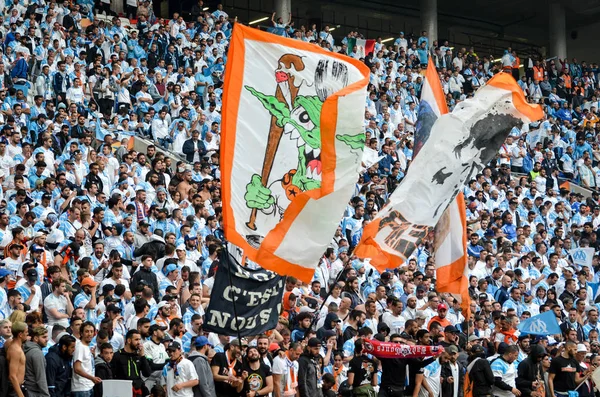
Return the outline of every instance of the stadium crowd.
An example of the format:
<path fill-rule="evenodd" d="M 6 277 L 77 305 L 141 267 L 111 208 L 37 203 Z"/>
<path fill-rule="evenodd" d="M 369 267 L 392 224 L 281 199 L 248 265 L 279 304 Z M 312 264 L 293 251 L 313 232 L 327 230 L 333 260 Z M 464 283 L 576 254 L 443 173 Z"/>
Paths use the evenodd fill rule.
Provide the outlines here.
<path fill-rule="evenodd" d="M 576 386 L 580 397 L 596 394 L 588 374 L 600 363 L 600 345 L 596 286 L 600 262 L 596 255 L 590 268 L 576 265 L 569 251 L 577 247 L 599 248 L 600 211 L 598 129 L 598 65 L 574 60 L 528 58 L 524 63 L 510 48 L 498 59 L 428 39 L 427 34 L 403 35 L 388 45 L 378 38 L 373 52 L 363 60 L 372 71 L 365 106 L 366 145 L 384 157 L 362 173 L 343 219 L 309 286 L 287 277 L 278 327 L 255 337 L 238 339 L 203 331 L 204 310 L 209 302 L 223 240 L 219 161 L 222 94 L 228 44 L 234 22 L 220 6 L 207 12 L 201 0 L 193 8 L 191 21 L 176 14 L 169 20 L 156 18 L 148 1 L 126 0 L 126 13 L 137 21 L 131 26 L 111 14 L 110 1 L 97 3 L 104 18 L 88 19 L 94 12 L 92 3 L 14 1 L 0 20 L 1 48 L 0 79 L 0 396 L 102 397 L 105 379 L 131 380 L 133 396 L 173 397 L 298 396 L 462 397 L 467 374 L 473 385 L 469 393 L 477 397 L 572 397 Z M 544 104 L 545 119 L 513 130 L 493 162 L 464 187 L 468 216 L 471 317 L 465 319 L 454 297 L 437 292 L 434 258 L 424 242 L 404 266 L 382 273 L 351 254 L 363 231 L 410 168 L 424 73 L 429 57 L 434 61 L 450 109 L 470 96 L 494 74 L 501 71 L 513 74 L 531 102 Z M 445 353 L 430 359 L 376 359 L 364 352 L 366 338 L 411 345 L 442 345 Z M 346 44 L 361 36 L 354 31 L 337 44 L 328 27 L 297 28 L 274 16 L 273 25 L 284 35 L 352 55 L 357 51 Z M 537 338 L 515 330 L 520 321 L 551 310 L 560 324 L 561 333 Z M 133 135 L 155 141 L 142 153 L 127 146 Z M 590 189 L 589 198 L 560 187 L 564 179 Z M 175 163 L 157 147 L 186 157 Z"/>

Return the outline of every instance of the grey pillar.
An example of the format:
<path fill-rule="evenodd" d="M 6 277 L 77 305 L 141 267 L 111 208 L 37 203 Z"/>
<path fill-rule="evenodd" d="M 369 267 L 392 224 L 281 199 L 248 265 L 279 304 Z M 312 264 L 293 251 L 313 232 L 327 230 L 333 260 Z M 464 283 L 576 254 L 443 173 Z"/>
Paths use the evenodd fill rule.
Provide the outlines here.
<path fill-rule="evenodd" d="M 276 21 L 280 16 L 283 20 L 283 24 L 288 24 L 292 22 L 289 18 L 292 10 L 291 5 L 291 0 L 275 0 Z"/>
<path fill-rule="evenodd" d="M 551 57 L 557 56 L 558 58 L 563 59 L 567 57 L 566 25 L 565 11 L 562 4 L 554 2 L 550 4 L 549 15 L 549 48 L 550 50 L 548 56 Z"/>
<path fill-rule="evenodd" d="M 428 34 L 430 46 L 434 41 L 438 39 L 438 19 L 437 4 L 437 0 L 421 0 L 421 16 L 422 30 L 426 30 Z"/>

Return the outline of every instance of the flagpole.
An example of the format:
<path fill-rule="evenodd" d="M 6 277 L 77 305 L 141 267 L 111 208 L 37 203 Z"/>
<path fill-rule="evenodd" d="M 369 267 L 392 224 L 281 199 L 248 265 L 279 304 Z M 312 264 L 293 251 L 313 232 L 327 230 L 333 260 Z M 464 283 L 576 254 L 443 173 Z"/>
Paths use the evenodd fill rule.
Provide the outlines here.
<path fill-rule="evenodd" d="M 236 302 L 237 295 L 234 289 L 233 282 L 232 274 L 231 263 L 229 259 L 228 242 L 223 243 L 224 254 L 226 263 L 227 270 L 228 268 L 228 273 L 230 292 L 229 294 L 232 300 L 233 306 L 234 320 L 234 324 L 236 324 L 237 337 L 240 344 L 240 350 L 242 346 L 242 340 L 241 335 L 238 324 L 238 318 Z M 243 348 L 242 350 L 242 357 L 243 355 Z"/>
<path fill-rule="evenodd" d="M 324 305 L 328 298 L 331 294 L 334 287 L 340 280 L 343 273 L 344 273 L 344 269 L 342 269 L 338 274 L 334 282 L 330 288 L 329 287 L 329 291 L 326 295 L 318 310 L 315 311 L 315 316 L 313 316 L 311 323 L 308 329 L 305 331 L 304 336 L 305 338 L 307 333 L 311 330 L 315 323 L 317 318 L 317 314 L 320 313 Z"/>

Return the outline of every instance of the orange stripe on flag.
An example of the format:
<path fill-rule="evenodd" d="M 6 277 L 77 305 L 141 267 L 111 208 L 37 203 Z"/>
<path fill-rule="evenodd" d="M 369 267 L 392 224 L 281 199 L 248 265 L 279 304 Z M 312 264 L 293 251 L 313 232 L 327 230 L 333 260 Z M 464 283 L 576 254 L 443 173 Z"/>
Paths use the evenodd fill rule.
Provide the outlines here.
<path fill-rule="evenodd" d="M 514 79 L 511 74 L 500 72 L 489 80 L 488 84 L 501 89 L 512 91 L 512 98 L 514 106 L 524 115 L 532 121 L 541 119 L 543 116 L 543 111 L 540 105 L 536 105 L 527 103 L 523 92 Z"/>
<path fill-rule="evenodd" d="M 445 114 L 449 112 L 447 105 L 443 91 L 443 90 L 439 81 L 439 74 L 438 74 L 433 61 L 430 56 L 426 74 L 426 79 L 435 97 L 436 102 L 438 107 L 441 114 Z"/>
<path fill-rule="evenodd" d="M 335 188 L 335 175 L 336 163 L 335 136 L 338 113 L 338 105 L 337 98 L 351 94 L 366 86 L 368 82 L 369 70 L 363 63 L 343 55 L 326 51 L 312 44 L 285 38 L 238 24 L 234 28 L 228 55 L 229 59 L 225 74 L 223 108 L 222 142 L 226 143 L 221 148 L 223 210 L 223 227 L 227 240 L 244 250 L 246 256 L 264 268 L 282 274 L 294 276 L 308 283 L 312 279 L 315 269 L 301 266 L 289 262 L 274 254 L 284 239 L 290 228 L 310 199 L 316 200 L 332 193 Z M 285 211 L 285 216 L 265 237 L 258 249 L 252 246 L 248 242 L 236 229 L 235 215 L 231 204 L 233 188 L 230 184 L 235 153 L 237 126 L 240 100 L 244 76 L 246 51 L 245 44 L 246 40 L 275 44 L 340 60 L 357 68 L 362 73 L 362 79 L 347 86 L 329 97 L 323 104 L 321 115 L 321 146 L 322 180 L 320 188 L 302 192 L 295 197 Z"/>
<path fill-rule="evenodd" d="M 470 319 L 470 297 L 468 291 L 467 242 L 468 238 L 466 230 L 466 213 L 464 196 L 462 192 L 456 197 L 456 204 L 452 204 L 446 211 L 454 210 L 454 205 L 457 206 L 460 217 L 460 225 L 450 224 L 450 233 L 446 238 L 451 238 L 451 233 L 458 232 L 462 234 L 461 245 L 463 255 L 451 263 L 446 264 L 438 261 L 450 260 L 450 258 L 440 258 L 436 256 L 436 289 L 440 292 L 446 292 L 461 296 L 461 307 L 463 310 L 463 315 L 466 319 Z"/>

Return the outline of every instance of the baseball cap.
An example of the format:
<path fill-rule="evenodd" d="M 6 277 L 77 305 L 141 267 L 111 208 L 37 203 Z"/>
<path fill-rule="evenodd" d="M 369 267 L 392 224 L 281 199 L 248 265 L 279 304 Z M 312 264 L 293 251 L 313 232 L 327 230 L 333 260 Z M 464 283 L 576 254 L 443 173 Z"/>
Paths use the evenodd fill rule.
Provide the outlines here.
<path fill-rule="evenodd" d="M 440 310 L 447 310 L 448 308 L 446 304 L 442 303 L 441 303 L 437 305 L 439 306 L 437 308 L 438 312 Z"/>
<path fill-rule="evenodd" d="M 98 284 L 90 277 L 86 277 L 80 282 L 81 287 L 88 286 L 94 287 Z"/>
<path fill-rule="evenodd" d="M 587 354 L 587 347 L 583 344 L 577 344 L 577 350 L 578 354 L 580 352 L 586 352 Z"/>
<path fill-rule="evenodd" d="M 108 312 L 121 313 L 121 311 L 122 311 L 120 307 L 114 304 L 110 304 L 106 309 Z"/>
<path fill-rule="evenodd" d="M 11 272 L 6 269 L 2 268 L 0 268 L 0 278 L 3 278 L 11 274 Z"/>
<path fill-rule="evenodd" d="M 212 347 L 212 345 L 209 341 L 207 337 L 203 336 L 198 336 L 195 340 L 195 346 L 198 347 L 202 347 L 206 345 L 208 345 Z"/>
<path fill-rule="evenodd" d="M 182 244 L 177 245 L 176 250 L 179 250 L 186 251 L 186 247 L 185 244 L 181 243 Z M 169 265 L 172 266 L 176 266 L 174 265 Z"/>
<path fill-rule="evenodd" d="M 32 244 L 31 251 L 34 252 L 43 252 L 44 250 L 44 248 L 36 244 L 34 244 L 33 246 Z"/>
<path fill-rule="evenodd" d="M 181 349 L 181 346 L 179 342 L 175 341 L 173 341 L 168 345 L 167 350 L 169 351 Z"/>
<path fill-rule="evenodd" d="M 426 319 L 427 317 L 423 310 L 418 310 L 417 309 L 415 318 L 418 319 Z"/>
<path fill-rule="evenodd" d="M 197 236 L 187 235 L 186 235 L 184 239 L 184 241 L 196 240 L 197 238 Z"/>
<path fill-rule="evenodd" d="M 480 337 L 476 335 L 473 334 L 468 337 L 468 342 L 472 342 L 477 340 L 481 340 L 481 337 Z"/>
<path fill-rule="evenodd" d="M 169 302 L 165 301 L 162 301 L 158 303 L 157 308 L 158 309 L 160 309 L 164 307 L 169 305 Z"/>
<path fill-rule="evenodd" d="M 160 324 L 152 324 L 149 328 L 149 334 L 152 335 L 156 330 L 160 330 L 164 331 L 167 330 L 167 327 L 159 325 Z"/>
<path fill-rule="evenodd" d="M 321 346 L 321 342 L 320 339 L 316 338 L 313 338 L 309 339 L 308 344 L 309 347 L 319 347 Z"/>
<path fill-rule="evenodd" d="M 450 354 L 454 354 L 458 353 L 458 349 L 457 346 L 453 345 L 451 345 L 446 348 L 445 347 L 446 352 Z"/>
<path fill-rule="evenodd" d="M 27 270 L 26 275 L 29 280 L 36 280 L 38 275 L 37 270 L 32 268 Z"/>
<path fill-rule="evenodd" d="M 479 300 L 484 300 L 488 298 L 488 295 L 485 293 L 480 293 L 478 296 Z"/>
<path fill-rule="evenodd" d="M 458 329 L 454 326 L 453 325 L 449 325 L 444 328 L 444 333 L 459 333 Z"/>

